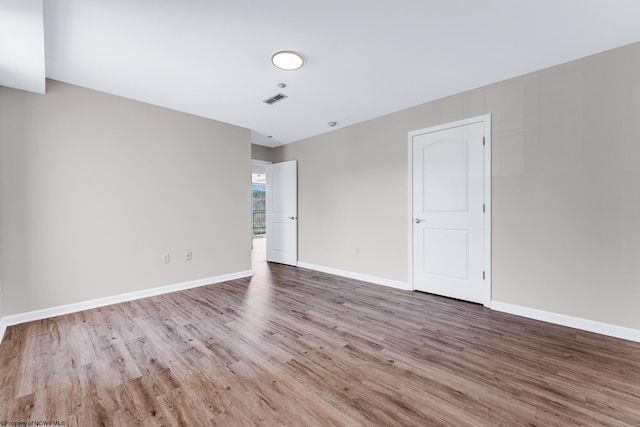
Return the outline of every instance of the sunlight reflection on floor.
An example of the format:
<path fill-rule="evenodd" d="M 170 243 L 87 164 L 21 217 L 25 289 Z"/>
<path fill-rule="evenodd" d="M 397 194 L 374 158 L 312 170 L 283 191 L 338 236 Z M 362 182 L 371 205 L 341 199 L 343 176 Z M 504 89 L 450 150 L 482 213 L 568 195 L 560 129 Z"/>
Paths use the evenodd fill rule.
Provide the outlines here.
<path fill-rule="evenodd" d="M 272 293 L 272 289 L 265 280 L 252 280 L 247 291 L 244 307 L 244 314 L 243 319 L 246 324 L 246 331 L 248 335 L 260 336 L 265 326 L 266 319 L 264 317 L 267 305 L 269 304 Z M 252 239 L 252 269 L 254 276 L 264 277 L 270 274 L 268 266 L 266 262 L 266 237 L 260 237 Z"/>

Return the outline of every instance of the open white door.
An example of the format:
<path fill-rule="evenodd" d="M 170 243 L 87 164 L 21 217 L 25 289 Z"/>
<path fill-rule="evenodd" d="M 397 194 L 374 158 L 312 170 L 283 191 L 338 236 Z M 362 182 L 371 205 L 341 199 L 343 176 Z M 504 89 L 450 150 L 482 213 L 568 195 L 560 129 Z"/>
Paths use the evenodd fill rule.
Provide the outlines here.
<path fill-rule="evenodd" d="M 412 216 L 411 221 L 411 272 L 413 289 L 487 305 L 490 300 L 489 258 L 490 244 L 490 223 L 488 194 L 490 189 L 490 167 L 486 162 L 490 153 L 486 144 L 490 125 L 489 116 L 478 118 L 413 132 L 409 136 L 411 163 Z"/>
<path fill-rule="evenodd" d="M 266 258 L 268 262 L 274 262 L 296 266 L 297 262 L 297 161 L 289 161 L 267 165 L 266 215 L 267 229 L 267 251 Z"/>

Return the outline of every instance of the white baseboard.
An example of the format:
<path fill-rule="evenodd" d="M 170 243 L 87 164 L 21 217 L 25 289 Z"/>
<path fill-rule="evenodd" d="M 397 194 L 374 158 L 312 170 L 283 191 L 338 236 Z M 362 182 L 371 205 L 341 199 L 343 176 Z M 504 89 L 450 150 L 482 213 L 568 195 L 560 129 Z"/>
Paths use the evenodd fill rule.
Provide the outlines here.
<path fill-rule="evenodd" d="M 0 318 L 0 344 L 7 327 L 28 322 L 110 305 L 173 292 L 253 276 L 252 270 L 240 272 L 139 291 L 102 298 L 7 316 Z M 489 307 L 494 310 L 533 319 L 614 337 L 636 342 L 640 342 L 640 330 L 565 315 L 492 300 Z M 407 282 L 397 281 L 364 274 L 306 263 L 298 262 L 299 267 L 404 290 L 411 290 Z"/>
<path fill-rule="evenodd" d="M 590 320 L 546 311 L 505 303 L 496 301 L 492 301 L 490 305 L 490 309 L 524 317 L 587 331 L 636 342 L 640 342 L 640 330 Z"/>
<path fill-rule="evenodd" d="M 0 318 L 0 343 L 1 343 L 7 327 L 32 321 L 44 319 L 110 305 L 139 299 L 208 285 L 252 276 L 253 274 L 251 270 L 239 272 L 170 285 L 138 291 L 101 298 L 28 312 L 7 316 Z"/>
<path fill-rule="evenodd" d="M 403 290 L 411 290 L 407 282 L 398 281 L 349 271 L 302 262 L 298 262 L 298 267 L 304 268 L 317 271 L 335 275 L 353 279 L 372 283 Z"/>

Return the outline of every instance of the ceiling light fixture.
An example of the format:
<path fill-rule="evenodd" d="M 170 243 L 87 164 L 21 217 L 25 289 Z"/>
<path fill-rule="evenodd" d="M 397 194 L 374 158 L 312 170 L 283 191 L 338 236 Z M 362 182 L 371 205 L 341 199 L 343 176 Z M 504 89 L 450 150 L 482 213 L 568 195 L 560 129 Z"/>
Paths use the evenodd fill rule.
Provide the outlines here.
<path fill-rule="evenodd" d="M 295 52 L 291 51 L 278 51 L 271 57 L 271 61 L 274 66 L 280 69 L 290 71 L 300 69 L 304 65 L 304 61 L 303 57 L 299 54 Z"/>

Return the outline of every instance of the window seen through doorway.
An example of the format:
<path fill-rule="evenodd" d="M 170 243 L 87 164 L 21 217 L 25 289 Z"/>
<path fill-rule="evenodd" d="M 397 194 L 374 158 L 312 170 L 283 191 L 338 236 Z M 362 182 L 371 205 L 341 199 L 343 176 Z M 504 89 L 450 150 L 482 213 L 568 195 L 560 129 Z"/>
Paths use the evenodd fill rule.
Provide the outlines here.
<path fill-rule="evenodd" d="M 264 185 L 260 185 L 252 184 L 252 236 L 262 236 L 266 234 L 266 189 Z"/>

